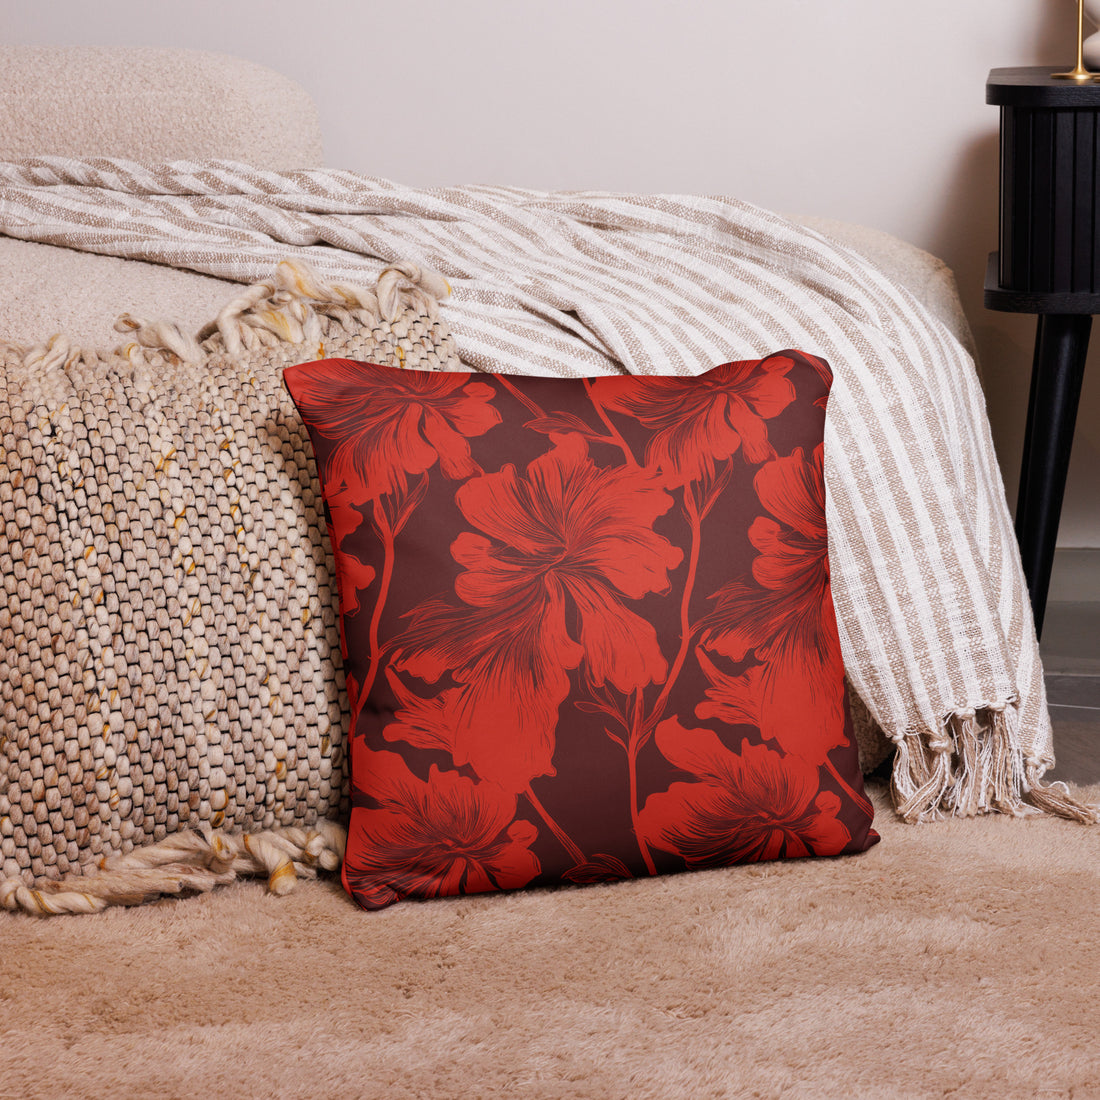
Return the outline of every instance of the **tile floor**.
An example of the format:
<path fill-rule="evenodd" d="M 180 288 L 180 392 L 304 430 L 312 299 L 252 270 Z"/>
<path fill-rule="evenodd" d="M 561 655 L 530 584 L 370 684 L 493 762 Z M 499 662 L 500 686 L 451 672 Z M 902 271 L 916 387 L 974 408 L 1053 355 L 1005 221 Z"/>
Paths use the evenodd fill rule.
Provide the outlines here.
<path fill-rule="evenodd" d="M 1079 783 L 1100 783 L 1100 602 L 1075 603 L 1067 602 L 1050 602 L 1047 608 L 1041 645 L 1052 722 L 1054 727 L 1056 767 L 1047 777 Z"/>

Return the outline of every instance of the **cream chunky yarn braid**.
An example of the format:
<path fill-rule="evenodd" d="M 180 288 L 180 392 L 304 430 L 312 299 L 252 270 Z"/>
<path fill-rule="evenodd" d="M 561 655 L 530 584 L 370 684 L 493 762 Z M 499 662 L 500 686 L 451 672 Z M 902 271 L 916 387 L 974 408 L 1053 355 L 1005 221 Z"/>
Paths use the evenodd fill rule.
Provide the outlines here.
<path fill-rule="evenodd" d="M 0 767 L 0 905 L 33 913 L 90 912 L 167 893 L 204 890 L 246 874 L 264 874 L 276 894 L 290 889 L 298 875 L 338 867 L 345 840 L 339 819 L 348 799 L 343 732 L 348 712 L 340 662 L 334 575 L 319 487 L 306 434 L 280 378 L 286 364 L 339 355 L 425 369 L 461 369 L 449 334 L 438 319 L 437 299 L 450 289 L 440 277 L 408 263 L 386 267 L 372 290 L 323 282 L 301 266 L 283 262 L 272 279 L 245 289 L 196 337 L 171 324 L 123 316 L 116 326 L 130 340 L 108 355 L 73 347 L 63 336 L 33 348 L 0 348 Z"/>

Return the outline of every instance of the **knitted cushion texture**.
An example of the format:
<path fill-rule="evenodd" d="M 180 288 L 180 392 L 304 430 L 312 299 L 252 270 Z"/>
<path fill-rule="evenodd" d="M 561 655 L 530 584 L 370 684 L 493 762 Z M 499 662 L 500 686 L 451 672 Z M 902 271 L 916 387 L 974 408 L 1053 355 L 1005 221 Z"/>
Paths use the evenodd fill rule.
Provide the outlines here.
<path fill-rule="evenodd" d="M 339 352 L 438 368 L 458 366 L 450 336 L 438 318 L 409 308 L 383 322 L 351 294 L 320 303 L 301 291 L 302 272 L 288 269 L 281 288 L 263 286 L 233 323 L 207 335 L 202 347 L 176 334 L 160 349 L 133 343 L 111 355 L 88 354 L 58 341 L 37 349 L 3 348 L 0 381 L 0 841 L 3 876 L 31 884 L 85 868 L 93 860 L 160 839 L 187 825 L 234 826 L 249 830 L 310 823 L 346 808 L 347 784 L 343 730 L 349 715 L 339 654 L 333 571 L 318 484 L 305 431 L 281 380 L 281 368 L 331 347 Z"/>
<path fill-rule="evenodd" d="M 824 411 L 832 375 L 821 359 L 784 351 L 760 361 L 725 364 L 697 378 L 550 379 L 463 373 L 439 375 L 341 359 L 297 365 L 284 373 L 315 447 L 336 558 L 351 724 L 351 816 L 343 874 L 346 887 L 363 908 L 378 908 L 400 900 L 564 883 L 587 883 L 758 860 L 862 851 L 877 840 L 860 776 L 829 583 L 822 466 Z"/>

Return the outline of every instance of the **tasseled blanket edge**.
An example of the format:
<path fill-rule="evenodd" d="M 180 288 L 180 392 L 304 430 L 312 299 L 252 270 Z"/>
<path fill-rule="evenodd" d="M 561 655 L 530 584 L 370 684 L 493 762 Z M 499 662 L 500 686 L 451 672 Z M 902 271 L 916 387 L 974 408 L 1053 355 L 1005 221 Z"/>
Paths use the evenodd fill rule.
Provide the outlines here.
<path fill-rule="evenodd" d="M 325 819 L 312 828 L 279 828 L 253 833 L 237 833 L 208 827 L 185 830 L 124 855 L 102 859 L 95 873 L 71 876 L 32 888 L 20 879 L 0 879 L 0 908 L 42 916 L 97 913 L 109 907 L 138 905 L 162 896 L 206 892 L 242 877 L 266 876 L 268 892 L 281 896 L 292 891 L 300 878 L 314 878 L 319 870 L 334 871 L 340 867 L 346 846 L 346 830 L 336 822 Z"/>
<path fill-rule="evenodd" d="M 960 710 L 949 715 L 937 731 L 908 731 L 897 739 L 891 786 L 895 810 L 908 823 L 922 823 L 954 816 L 971 817 L 994 812 L 1018 816 L 1042 812 L 1087 824 L 1100 824 L 1100 805 L 1090 805 L 1075 798 L 1064 783 L 1045 784 L 1042 779 L 1049 762 L 1025 757 L 1018 732 L 1016 707 L 1007 706 Z"/>

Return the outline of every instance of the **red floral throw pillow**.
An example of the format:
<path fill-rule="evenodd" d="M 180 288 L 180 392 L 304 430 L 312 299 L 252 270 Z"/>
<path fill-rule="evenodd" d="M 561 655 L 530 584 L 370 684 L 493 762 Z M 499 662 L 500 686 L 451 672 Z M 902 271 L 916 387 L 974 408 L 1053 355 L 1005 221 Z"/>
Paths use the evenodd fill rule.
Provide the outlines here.
<path fill-rule="evenodd" d="M 822 468 L 824 409 L 832 374 L 821 359 L 784 351 L 759 361 L 730 363 L 695 378 L 556 379 L 410 371 L 335 358 L 288 368 L 284 378 L 312 438 L 337 565 L 347 685 L 352 711 L 352 808 L 343 881 L 359 905 L 374 909 L 397 901 L 567 882 L 585 883 L 759 860 L 857 852 L 876 842 L 852 734 L 829 580 Z"/>

